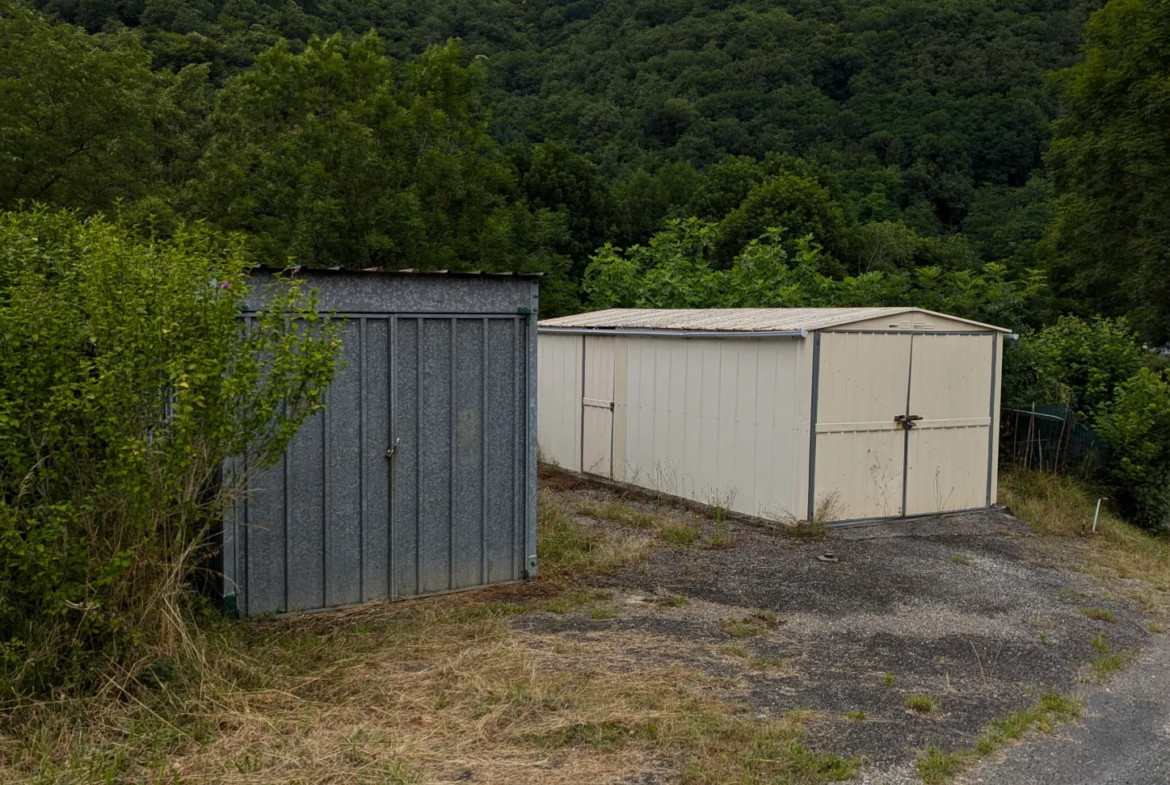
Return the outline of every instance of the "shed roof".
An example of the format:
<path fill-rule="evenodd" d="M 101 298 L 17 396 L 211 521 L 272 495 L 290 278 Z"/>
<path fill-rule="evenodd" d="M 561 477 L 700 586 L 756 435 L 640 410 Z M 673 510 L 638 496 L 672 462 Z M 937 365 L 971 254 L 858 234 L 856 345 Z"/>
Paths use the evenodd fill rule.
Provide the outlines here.
<path fill-rule="evenodd" d="M 922 309 L 909 307 L 853 308 L 739 308 L 717 309 L 611 309 L 539 321 L 540 328 L 616 330 L 654 330 L 688 332 L 807 332 L 879 318 L 886 318 L 911 313 L 920 313 L 965 323 L 973 327 L 1007 333 L 1007 329 Z"/>

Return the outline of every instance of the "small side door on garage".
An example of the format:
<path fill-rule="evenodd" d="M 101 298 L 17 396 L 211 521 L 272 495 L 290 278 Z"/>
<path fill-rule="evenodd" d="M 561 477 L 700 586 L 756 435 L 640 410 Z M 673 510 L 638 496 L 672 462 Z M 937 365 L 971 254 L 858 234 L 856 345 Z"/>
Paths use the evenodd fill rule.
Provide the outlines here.
<path fill-rule="evenodd" d="M 583 472 L 612 478 L 614 414 L 615 364 L 617 337 L 584 336 L 582 400 L 582 445 L 581 468 Z"/>
<path fill-rule="evenodd" d="M 815 336 L 809 519 L 849 521 L 939 513 L 986 507 L 990 502 L 992 424 L 996 387 L 996 335 L 992 333 L 843 331 L 825 331 Z"/>

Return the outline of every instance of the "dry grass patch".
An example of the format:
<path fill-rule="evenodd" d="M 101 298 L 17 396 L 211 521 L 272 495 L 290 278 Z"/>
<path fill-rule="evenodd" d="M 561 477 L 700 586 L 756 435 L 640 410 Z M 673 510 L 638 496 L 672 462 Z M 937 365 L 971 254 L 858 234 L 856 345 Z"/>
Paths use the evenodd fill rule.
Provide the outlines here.
<path fill-rule="evenodd" d="M 564 501 L 546 489 L 539 497 L 538 524 L 542 582 L 404 603 L 375 603 L 343 611 L 238 623 L 216 622 L 193 628 L 190 661 L 159 664 L 157 685 L 115 688 L 87 701 L 27 705 L 0 724 L 0 783 L 135 783 L 415 783 L 462 780 L 513 785 L 620 781 L 654 771 L 690 784 L 787 782 L 812 785 L 855 774 L 858 762 L 811 750 L 802 743 L 804 716 L 759 719 L 739 711 L 735 681 L 714 679 L 679 665 L 678 640 L 617 631 L 571 640 L 514 631 L 508 617 L 533 610 L 563 611 L 609 599 L 605 592 L 564 590 L 577 578 L 617 570 L 648 555 L 654 539 L 642 533 L 592 527 L 574 518 Z M 709 656 L 706 647 L 696 644 L 696 657 Z"/>
<path fill-rule="evenodd" d="M 801 718 L 758 720 L 740 716 L 727 698 L 727 683 L 663 662 L 677 642 L 661 641 L 663 656 L 636 652 L 622 636 L 600 636 L 570 648 L 510 630 L 505 603 L 482 604 L 463 598 L 441 598 L 402 605 L 383 604 L 317 616 L 220 626 L 203 633 L 204 660 L 177 670 L 180 676 L 166 688 L 67 706 L 35 706 L 5 733 L 0 748 L 0 774 L 5 782 L 358 783 L 415 783 L 471 778 L 484 783 L 556 783 L 613 782 L 651 770 L 669 770 L 689 783 L 767 782 L 822 783 L 854 773 L 857 762 L 811 751 L 803 743 Z"/>
<path fill-rule="evenodd" d="M 1152 535 L 1124 521 L 1103 509 L 1094 535 L 1091 531 L 1096 500 L 1083 485 L 1072 479 L 1043 473 L 1013 469 L 1002 473 L 1000 479 L 1000 500 L 1009 506 L 1015 515 L 1031 525 L 1037 533 L 1061 537 L 1076 537 L 1092 549 L 1094 557 L 1081 566 L 1083 570 L 1100 578 L 1118 577 L 1143 580 L 1157 591 L 1146 596 L 1143 606 L 1165 614 L 1170 608 L 1170 538 Z"/>
<path fill-rule="evenodd" d="M 567 503 L 549 489 L 542 489 L 538 497 L 538 553 L 541 576 L 554 579 L 571 579 L 592 574 L 612 574 L 628 564 L 644 559 L 650 552 L 652 539 L 644 534 L 598 529 L 575 520 Z"/>

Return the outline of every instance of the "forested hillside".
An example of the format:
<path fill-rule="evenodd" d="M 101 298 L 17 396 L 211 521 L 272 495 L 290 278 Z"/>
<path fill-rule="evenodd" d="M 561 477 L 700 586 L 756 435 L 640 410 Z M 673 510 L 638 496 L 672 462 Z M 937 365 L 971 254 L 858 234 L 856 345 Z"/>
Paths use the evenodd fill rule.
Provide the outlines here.
<path fill-rule="evenodd" d="M 274 462 L 303 421 L 324 405 L 344 336 L 294 274 L 270 310 L 241 331 L 239 313 L 255 265 L 542 272 L 541 316 L 605 307 L 921 306 L 1013 329 L 1003 355 L 1003 410 L 1053 403 L 1056 446 L 1037 450 L 1041 468 L 1090 474 L 1091 489 L 1055 503 L 1062 533 L 1084 532 L 1089 499 L 1104 498 L 1130 521 L 1155 530 L 1170 526 L 1170 126 L 1170 0 L 100 0 L 0 0 L 0 663 L 0 702 L 52 698 L 56 706 L 139 679 L 173 713 L 167 673 L 187 672 L 187 584 L 217 547 L 211 532 L 238 498 L 224 463 L 250 471 Z M 45 752 L 74 734 L 72 718 L 67 733 L 34 731 L 20 767 L 31 776 L 93 756 Z M 1129 532 L 1118 536 L 1146 560 L 1165 573 L 1165 544 Z M 198 677 L 199 709 L 181 715 L 198 728 L 211 713 Z M 124 726 L 103 713 L 100 728 Z"/>
<path fill-rule="evenodd" d="M 1037 299 L 1027 310 L 1034 325 L 1065 311 L 1132 315 L 1149 338 L 1165 340 L 1170 322 L 1158 307 L 1132 301 L 1096 249 L 1086 260 L 1087 237 L 1073 242 L 1056 219 L 1068 156 L 1045 158 L 1081 46 L 1087 20 L 1102 0 L 606 0 L 438 0 L 426 4 L 385 0 L 34 0 L 54 29 L 32 16 L 8 20 L 4 56 L 44 78 L 9 90 L 4 151 L 15 170 L 0 189 L 0 208 L 30 198 L 89 211 L 119 209 L 136 222 L 151 214 L 157 227 L 196 217 L 251 236 L 258 256 L 320 265 L 539 270 L 548 272 L 546 313 L 582 307 L 581 279 L 598 247 L 645 244 L 673 218 L 710 222 L 713 265 L 726 268 L 751 240 L 779 225 L 788 255 L 806 235 L 819 245 L 818 272 L 833 277 L 924 268 L 981 274 L 982 264 L 1000 262 L 994 275 L 1023 280 L 1033 268 L 1052 269 L 1055 296 Z M 75 138 L 55 146 L 11 129 L 24 123 L 62 133 L 40 101 L 70 69 L 67 59 L 91 64 L 67 101 L 50 102 L 69 128 L 117 143 L 79 148 Z M 1112 16 L 1129 20 L 1163 15 L 1165 3 L 1114 0 Z M 1148 269 L 1163 257 L 1144 244 L 1137 263 Z"/>

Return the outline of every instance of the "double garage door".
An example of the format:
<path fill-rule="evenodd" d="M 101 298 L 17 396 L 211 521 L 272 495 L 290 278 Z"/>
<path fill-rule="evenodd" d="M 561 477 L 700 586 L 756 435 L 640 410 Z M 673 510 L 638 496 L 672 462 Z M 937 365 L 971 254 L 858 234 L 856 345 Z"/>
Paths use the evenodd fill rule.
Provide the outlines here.
<path fill-rule="evenodd" d="M 899 333 L 826 331 L 815 334 L 810 489 L 810 517 L 839 521 L 919 515 L 987 507 L 990 502 L 996 375 L 996 335 L 988 333 Z"/>

